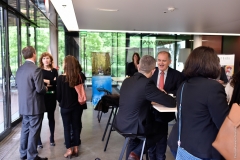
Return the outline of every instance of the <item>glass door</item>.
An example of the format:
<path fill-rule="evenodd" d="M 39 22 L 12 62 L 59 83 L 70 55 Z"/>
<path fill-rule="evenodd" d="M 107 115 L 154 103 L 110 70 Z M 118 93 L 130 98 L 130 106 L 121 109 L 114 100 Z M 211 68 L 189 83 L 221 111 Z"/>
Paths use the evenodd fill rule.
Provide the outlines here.
<path fill-rule="evenodd" d="M 19 46 L 18 40 L 18 36 L 17 19 L 18 21 L 17 17 L 12 14 L 9 13 L 8 16 L 9 42 L 9 70 L 8 70 L 10 78 L 10 83 L 11 101 L 11 122 L 15 121 L 16 120 L 20 117 L 19 113 L 18 98 L 18 92 L 16 86 L 15 78 L 16 76 L 16 72 L 18 68 L 19 64 L 18 63 L 18 44 Z"/>
<path fill-rule="evenodd" d="M 0 55 L 1 53 L 0 58 L 0 135 L 4 130 L 4 109 L 3 105 L 4 99 L 3 89 L 4 85 L 3 80 L 3 68 L 4 70 L 3 66 L 4 62 L 3 63 L 4 59 L 3 57 L 4 53 L 4 41 L 2 40 L 4 40 L 3 36 L 4 38 L 3 31 L 3 9 L 1 5 L 0 7 Z"/>

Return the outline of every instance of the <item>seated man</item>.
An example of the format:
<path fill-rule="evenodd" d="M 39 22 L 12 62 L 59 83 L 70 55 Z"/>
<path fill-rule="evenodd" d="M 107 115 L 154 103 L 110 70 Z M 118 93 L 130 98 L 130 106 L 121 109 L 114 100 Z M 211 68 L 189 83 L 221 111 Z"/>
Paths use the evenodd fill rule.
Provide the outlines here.
<path fill-rule="evenodd" d="M 151 131 L 157 130 L 155 128 L 151 128 L 148 124 L 153 122 L 148 122 L 148 114 L 152 112 L 150 110 L 152 107 L 151 102 L 155 102 L 169 107 L 175 107 L 176 105 L 175 100 L 170 96 L 159 90 L 156 86 L 154 82 L 149 78 L 154 74 L 156 61 L 152 56 L 146 55 L 141 58 L 138 68 L 138 71 L 131 77 L 124 80 L 121 87 L 120 92 L 119 109 L 117 114 L 115 118 L 114 127 L 123 133 L 142 134 L 148 133 L 149 135 Z M 135 140 L 130 140 L 127 151 L 126 155 L 129 160 L 138 160 L 141 153 L 142 145 L 142 141 L 138 139 L 133 139 Z"/>

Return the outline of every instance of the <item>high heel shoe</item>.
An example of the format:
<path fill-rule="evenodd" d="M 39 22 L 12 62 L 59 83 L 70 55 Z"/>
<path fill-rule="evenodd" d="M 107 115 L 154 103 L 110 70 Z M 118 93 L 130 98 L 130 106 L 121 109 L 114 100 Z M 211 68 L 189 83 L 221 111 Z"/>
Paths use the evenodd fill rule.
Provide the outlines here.
<path fill-rule="evenodd" d="M 73 153 L 72 148 L 68 148 L 65 154 L 64 155 L 65 158 L 71 159 Z"/>
<path fill-rule="evenodd" d="M 77 156 L 78 158 L 79 150 L 78 146 L 74 146 L 73 149 L 73 151 L 72 156 L 73 154 L 76 158 Z"/>

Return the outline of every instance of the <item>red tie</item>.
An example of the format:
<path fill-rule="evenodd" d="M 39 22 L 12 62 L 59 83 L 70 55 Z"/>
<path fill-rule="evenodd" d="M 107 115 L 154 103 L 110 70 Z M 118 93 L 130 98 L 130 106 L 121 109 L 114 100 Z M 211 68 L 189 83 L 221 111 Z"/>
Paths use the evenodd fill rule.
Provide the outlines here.
<path fill-rule="evenodd" d="M 163 70 L 160 74 L 159 83 L 158 89 L 159 87 L 159 89 L 163 89 L 164 87 L 164 73 Z"/>

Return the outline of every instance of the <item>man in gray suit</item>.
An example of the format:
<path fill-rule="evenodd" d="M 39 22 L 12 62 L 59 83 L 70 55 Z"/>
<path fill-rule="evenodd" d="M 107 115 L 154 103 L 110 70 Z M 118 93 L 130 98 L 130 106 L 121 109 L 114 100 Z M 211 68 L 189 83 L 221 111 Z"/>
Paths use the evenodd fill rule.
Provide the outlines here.
<path fill-rule="evenodd" d="M 41 126 L 42 124 L 43 114 L 45 110 L 44 99 L 44 94 L 46 93 L 47 89 L 44 84 L 43 79 L 42 73 L 41 69 L 36 66 L 35 64 L 37 57 L 35 49 L 31 46 L 26 46 L 22 51 L 23 56 L 26 61 L 23 65 L 18 68 L 16 75 L 16 82 L 18 90 L 19 96 L 19 112 L 23 117 L 22 122 L 22 126 L 20 144 L 20 157 L 22 160 L 26 159 L 31 160 L 46 160 L 49 158 L 42 158 L 38 156 L 37 146 L 37 142 L 40 135 Z"/>

